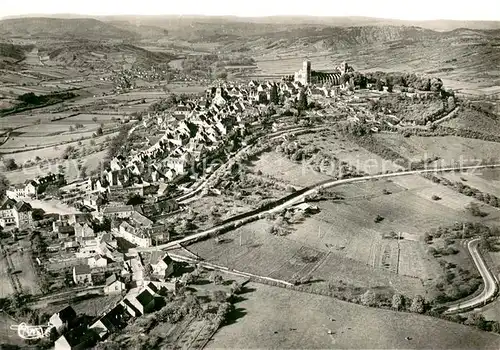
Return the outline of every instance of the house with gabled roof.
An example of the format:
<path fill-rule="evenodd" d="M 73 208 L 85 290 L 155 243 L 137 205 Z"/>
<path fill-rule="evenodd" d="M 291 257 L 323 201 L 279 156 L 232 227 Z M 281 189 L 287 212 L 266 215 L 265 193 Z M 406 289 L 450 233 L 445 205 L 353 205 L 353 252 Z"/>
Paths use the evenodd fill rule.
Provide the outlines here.
<path fill-rule="evenodd" d="M 106 280 L 104 288 L 104 292 L 106 295 L 119 294 L 126 291 L 126 285 L 122 277 L 121 277 L 114 273 L 106 279 Z"/>
<path fill-rule="evenodd" d="M 92 278 L 90 266 L 85 264 L 86 265 L 78 265 L 73 267 L 73 281 L 77 284 L 92 284 Z"/>
<path fill-rule="evenodd" d="M 16 221 L 14 215 L 14 208 L 16 204 L 16 201 L 12 199 L 8 198 L 4 198 L 4 199 L 0 204 L 0 225 L 1 227 L 5 227 L 16 224 Z"/>
<path fill-rule="evenodd" d="M 75 240 L 79 242 L 84 240 L 85 239 L 90 237 L 91 238 L 96 236 L 96 235 L 93 228 L 92 227 L 89 223 L 85 222 L 86 223 L 76 223 L 73 225 L 75 234 Z"/>
<path fill-rule="evenodd" d="M 94 337 L 95 333 L 87 328 L 87 326 L 80 326 L 80 327 L 72 329 L 59 337 L 54 344 L 54 350 L 83 350 L 91 348 L 94 344 L 95 340 Z"/>
<path fill-rule="evenodd" d="M 31 228 L 33 224 L 32 213 L 32 207 L 30 204 L 23 201 L 18 201 L 14 206 L 13 211 L 15 222 L 18 229 L 24 229 Z"/>
<path fill-rule="evenodd" d="M 77 315 L 74 309 L 69 305 L 68 305 L 52 315 L 49 319 L 49 323 L 56 328 L 57 332 L 61 332 L 64 328 L 68 329 L 70 325 L 74 323 Z"/>
<path fill-rule="evenodd" d="M 119 330 L 126 326 L 128 317 L 127 318 L 127 313 L 125 308 L 122 304 L 118 304 L 106 313 L 90 326 L 90 329 L 93 329 L 98 335 L 101 340 L 105 338 L 110 334 Z"/>
<path fill-rule="evenodd" d="M 96 254 L 88 259 L 88 264 L 91 269 L 94 268 L 103 268 L 107 266 L 108 262 L 107 258 L 99 254 Z"/>
<path fill-rule="evenodd" d="M 125 298 L 121 303 L 129 313 L 133 317 L 137 317 L 154 311 L 156 305 L 154 295 L 146 288 L 142 287 L 138 287 L 130 291 Z"/>
<path fill-rule="evenodd" d="M 174 262 L 166 252 L 160 251 L 154 251 L 151 253 L 150 262 L 154 276 L 163 279 L 168 278 L 174 271 Z"/>

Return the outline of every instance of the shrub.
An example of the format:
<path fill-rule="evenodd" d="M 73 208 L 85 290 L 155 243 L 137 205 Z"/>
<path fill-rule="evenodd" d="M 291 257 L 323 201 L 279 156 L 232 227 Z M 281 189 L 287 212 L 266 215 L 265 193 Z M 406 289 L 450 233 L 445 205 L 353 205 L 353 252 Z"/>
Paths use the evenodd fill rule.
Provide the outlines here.
<path fill-rule="evenodd" d="M 410 312 L 419 313 L 421 314 L 425 312 L 425 301 L 423 297 L 419 295 L 418 295 L 412 299 L 412 301 L 411 305 L 409 309 Z"/>

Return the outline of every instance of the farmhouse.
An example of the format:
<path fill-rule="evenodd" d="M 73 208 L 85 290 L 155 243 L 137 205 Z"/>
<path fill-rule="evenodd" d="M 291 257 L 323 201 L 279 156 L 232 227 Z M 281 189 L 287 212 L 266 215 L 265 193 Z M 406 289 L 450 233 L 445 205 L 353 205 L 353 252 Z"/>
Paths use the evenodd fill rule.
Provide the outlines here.
<path fill-rule="evenodd" d="M 84 326 L 72 329 L 68 332 L 67 332 L 57 339 L 54 345 L 54 350 L 80 350 L 89 349 L 92 342 L 94 333 L 90 331 Z"/>
<path fill-rule="evenodd" d="M 102 195 L 98 194 L 88 195 L 83 201 L 83 204 L 88 207 L 95 210 L 99 211 L 101 208 L 106 202 L 106 201 Z"/>
<path fill-rule="evenodd" d="M 58 220 L 60 221 L 54 221 L 52 224 L 53 228 L 53 232 L 58 234 L 58 238 L 62 239 L 67 238 L 75 233 L 74 227 L 71 225 L 66 221 L 62 221 Z"/>

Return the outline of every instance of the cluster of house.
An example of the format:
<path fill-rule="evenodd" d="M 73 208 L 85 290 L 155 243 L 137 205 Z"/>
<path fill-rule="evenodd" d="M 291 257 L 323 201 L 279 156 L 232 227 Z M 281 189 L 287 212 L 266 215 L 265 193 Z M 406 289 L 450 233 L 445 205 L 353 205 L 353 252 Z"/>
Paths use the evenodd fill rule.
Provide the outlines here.
<path fill-rule="evenodd" d="M 105 295 L 119 295 L 119 301 L 87 323 L 79 324 L 77 314 L 70 305 L 52 315 L 49 321 L 49 326 L 54 327 L 61 336 L 55 341 L 55 349 L 65 350 L 70 349 L 88 348 L 92 341 L 104 339 L 112 333 L 117 331 L 124 327 L 130 318 L 139 317 L 156 310 L 158 305 L 158 299 L 170 292 L 175 294 L 179 287 L 179 280 L 169 278 L 174 271 L 174 262 L 165 252 L 155 251 L 145 257 L 138 255 L 124 262 L 122 271 L 118 274 L 114 273 L 107 278 L 104 288 Z M 74 276 L 87 283 L 92 280 L 92 271 L 87 267 L 79 266 L 74 268 Z M 146 266 L 150 266 L 150 271 L 146 272 Z M 97 335 L 98 339 L 92 338 Z"/>
<path fill-rule="evenodd" d="M 53 185 L 59 187 L 65 183 L 64 174 L 53 174 L 51 173 L 45 176 L 40 176 L 32 180 L 28 180 L 23 184 L 16 184 L 7 189 L 6 194 L 8 198 L 15 199 L 26 198 L 31 197 L 35 197 L 43 192 L 49 185 Z"/>

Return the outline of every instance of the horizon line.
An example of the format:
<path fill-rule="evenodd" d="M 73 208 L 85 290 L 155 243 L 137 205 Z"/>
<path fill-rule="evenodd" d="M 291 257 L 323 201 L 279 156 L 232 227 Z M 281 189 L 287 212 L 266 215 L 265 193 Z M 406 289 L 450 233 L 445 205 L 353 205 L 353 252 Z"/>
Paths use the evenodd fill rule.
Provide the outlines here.
<path fill-rule="evenodd" d="M 344 15 L 340 16 L 332 15 L 319 16 L 315 15 L 278 14 L 257 16 L 245 16 L 229 14 L 174 14 L 170 14 L 166 13 L 162 14 L 135 14 L 131 13 L 119 14 L 100 14 L 78 13 L 33 13 L 29 14 L 9 15 L 0 17 L 0 20 L 28 18 L 59 18 L 56 16 L 77 16 L 85 18 L 100 17 L 126 17 L 130 16 L 141 17 L 200 17 L 223 18 L 259 19 L 280 17 L 285 18 L 305 18 L 318 19 L 351 18 L 365 19 L 382 20 L 389 20 L 407 22 L 425 22 L 442 21 L 465 22 L 500 22 L 500 19 L 497 20 L 467 19 L 435 18 L 437 19 L 406 19 L 385 17 L 350 15 Z"/>

